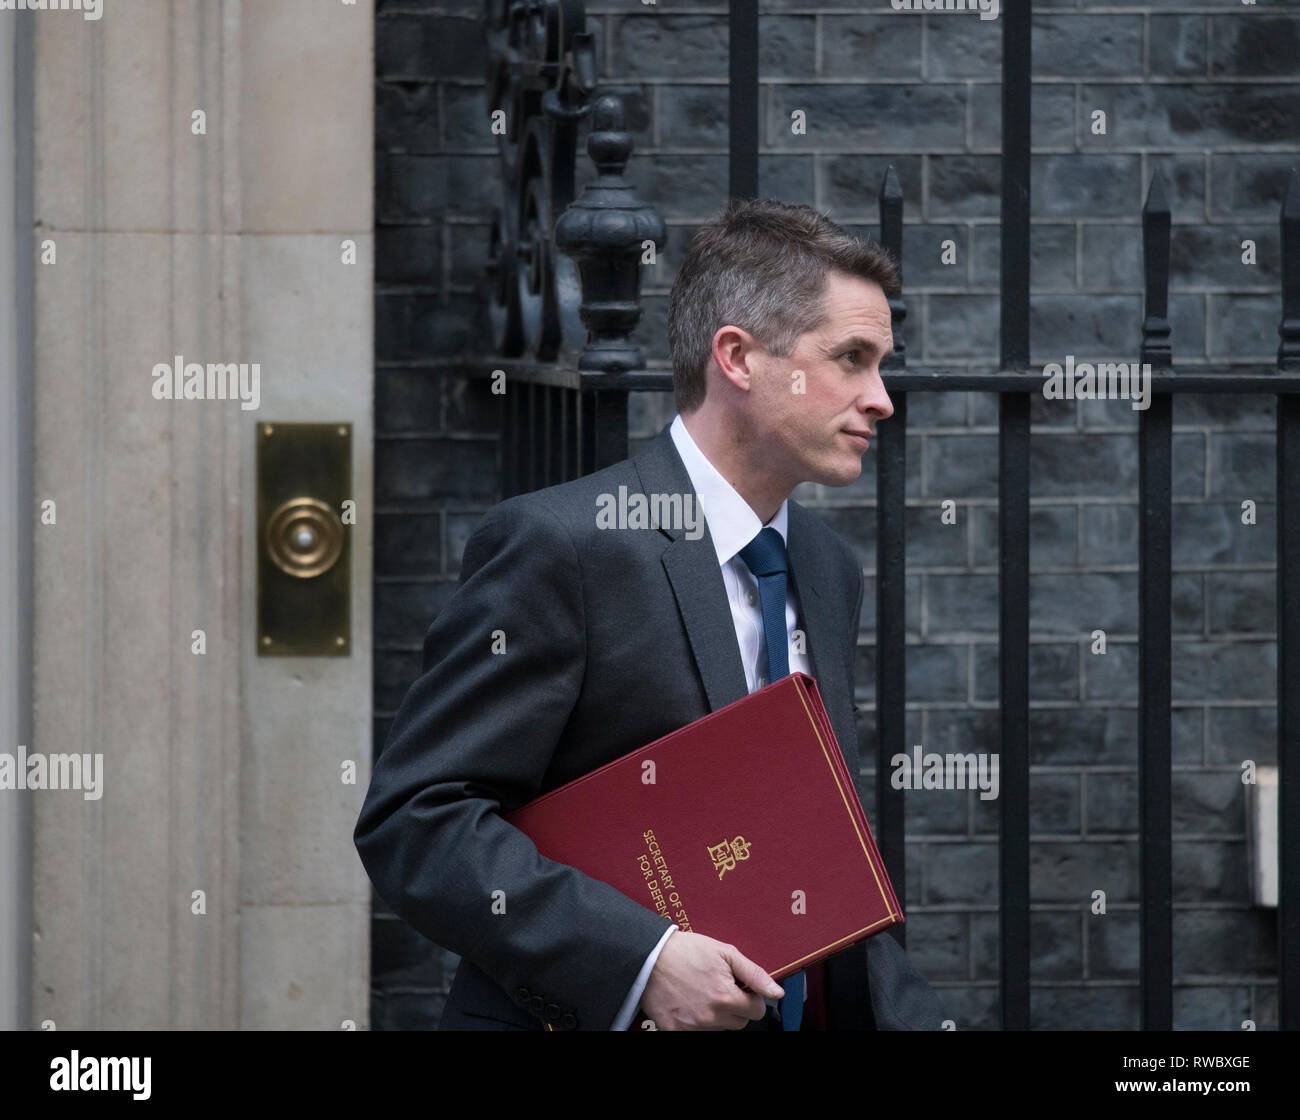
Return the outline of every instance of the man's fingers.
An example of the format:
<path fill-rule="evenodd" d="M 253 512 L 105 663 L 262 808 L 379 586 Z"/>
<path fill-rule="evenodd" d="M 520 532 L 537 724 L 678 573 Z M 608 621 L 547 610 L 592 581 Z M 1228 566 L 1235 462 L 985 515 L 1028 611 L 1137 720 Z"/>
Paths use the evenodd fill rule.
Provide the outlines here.
<path fill-rule="evenodd" d="M 749 989 L 741 987 L 744 994 L 744 1006 L 736 1006 L 736 1012 L 747 1016 L 750 1021 L 764 1018 L 766 1014 L 766 1005 L 763 998 Z M 739 1025 L 744 1026 L 743 1022 Z"/>
<path fill-rule="evenodd" d="M 742 954 L 732 946 L 727 945 L 724 950 L 724 955 L 728 961 L 735 979 L 745 988 L 752 992 L 771 998 L 781 998 L 784 994 L 783 989 L 760 967 Z"/>

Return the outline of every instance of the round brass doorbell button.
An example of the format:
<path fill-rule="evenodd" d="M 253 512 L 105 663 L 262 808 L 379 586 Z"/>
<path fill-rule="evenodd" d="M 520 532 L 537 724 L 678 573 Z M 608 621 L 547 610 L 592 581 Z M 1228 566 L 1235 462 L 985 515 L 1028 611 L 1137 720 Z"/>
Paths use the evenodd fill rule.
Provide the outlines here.
<path fill-rule="evenodd" d="M 267 522 L 267 546 L 269 555 L 274 564 L 287 574 L 299 578 L 310 578 L 327 572 L 339 560 L 343 545 L 343 526 L 338 516 L 330 506 L 318 499 L 299 497 L 286 501 L 273 512 Z"/>

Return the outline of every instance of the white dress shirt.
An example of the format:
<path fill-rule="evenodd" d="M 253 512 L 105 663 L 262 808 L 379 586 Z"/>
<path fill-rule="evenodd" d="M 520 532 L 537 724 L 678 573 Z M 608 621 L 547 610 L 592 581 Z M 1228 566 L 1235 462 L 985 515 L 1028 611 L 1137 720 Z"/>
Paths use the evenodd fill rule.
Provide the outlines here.
<path fill-rule="evenodd" d="M 756 513 L 700 450 L 688 431 L 680 415 L 675 416 L 669 432 L 688 473 L 714 545 L 728 599 L 749 693 L 768 684 L 766 646 L 758 583 L 738 553 L 765 527 Z M 661 950 L 677 926 L 670 926 L 647 958 L 610 1029 L 627 1030 Z M 797 600 L 792 581 L 787 580 L 786 625 L 789 672 L 812 673 L 808 653 L 796 649 Z M 776 530 L 787 544 L 788 499 L 766 525 Z M 768 1006 L 775 1006 L 775 999 L 767 999 Z M 806 640 L 799 644 L 806 650 Z"/>

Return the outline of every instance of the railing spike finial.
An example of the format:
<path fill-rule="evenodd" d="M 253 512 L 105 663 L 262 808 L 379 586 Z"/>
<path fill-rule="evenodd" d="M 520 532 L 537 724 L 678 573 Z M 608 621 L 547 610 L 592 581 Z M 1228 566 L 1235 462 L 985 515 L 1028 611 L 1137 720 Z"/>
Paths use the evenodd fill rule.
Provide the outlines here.
<path fill-rule="evenodd" d="M 881 199 L 897 200 L 900 205 L 903 197 L 902 187 L 893 164 L 891 163 L 887 167 L 882 183 L 880 194 Z"/>
<path fill-rule="evenodd" d="M 1292 167 L 1280 214 L 1280 238 L 1282 305 L 1282 318 L 1279 327 L 1280 344 L 1278 354 L 1278 365 L 1281 370 L 1300 369 L 1300 171 Z"/>
<path fill-rule="evenodd" d="M 902 263 L 903 207 L 903 191 L 894 167 L 890 163 L 883 178 L 879 195 L 880 243 L 893 258 L 901 271 Z M 903 326 L 907 311 L 900 288 L 897 292 L 886 292 L 890 306 L 894 351 L 887 363 L 889 367 L 900 368 L 905 365 L 905 342 Z"/>
<path fill-rule="evenodd" d="M 1145 289 L 1145 314 L 1142 327 L 1141 362 L 1168 368 L 1172 364 L 1171 329 L 1168 319 L 1168 298 L 1170 267 L 1170 242 L 1171 212 L 1163 175 L 1157 167 L 1152 177 L 1142 215 Z"/>
<path fill-rule="evenodd" d="M 1171 212 L 1168 200 L 1168 192 L 1162 171 L 1157 167 L 1154 171 L 1149 185 L 1147 197 L 1144 206 L 1144 213 L 1149 212 L 1169 214 Z"/>

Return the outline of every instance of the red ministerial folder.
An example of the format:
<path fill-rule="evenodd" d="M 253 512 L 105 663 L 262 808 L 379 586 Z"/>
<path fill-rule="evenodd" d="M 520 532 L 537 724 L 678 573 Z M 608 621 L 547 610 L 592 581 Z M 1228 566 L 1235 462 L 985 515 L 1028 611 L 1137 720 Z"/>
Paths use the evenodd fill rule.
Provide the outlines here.
<path fill-rule="evenodd" d="M 813 678 L 793 673 L 505 815 L 504 819 L 528 835 L 543 855 L 603 881 L 685 929 L 730 943 L 778 980 L 904 920 Z"/>

